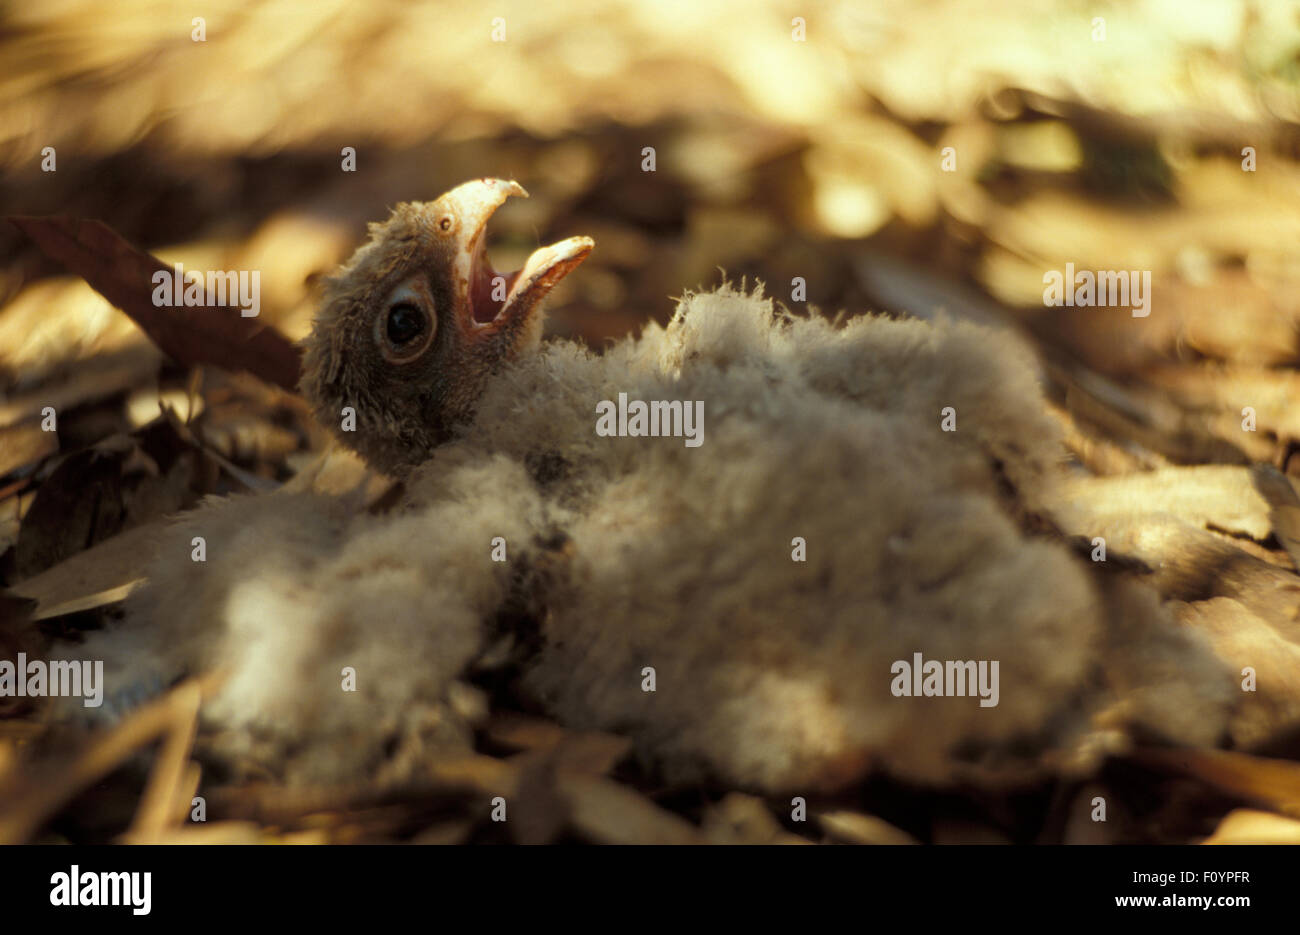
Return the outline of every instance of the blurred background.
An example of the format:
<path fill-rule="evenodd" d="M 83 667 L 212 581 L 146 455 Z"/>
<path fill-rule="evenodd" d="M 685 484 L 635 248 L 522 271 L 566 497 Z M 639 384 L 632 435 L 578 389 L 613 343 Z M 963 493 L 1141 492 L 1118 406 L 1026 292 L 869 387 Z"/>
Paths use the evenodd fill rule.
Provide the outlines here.
<path fill-rule="evenodd" d="M 429 199 L 471 176 L 518 178 L 533 197 L 506 205 L 488 229 L 495 266 L 514 269 L 536 244 L 580 233 L 596 238 L 595 254 L 553 297 L 550 331 L 600 345 L 672 314 L 672 297 L 731 278 L 757 280 L 794 311 L 967 316 L 1019 328 L 1040 348 L 1055 409 L 1080 463 L 1100 474 L 1203 461 L 1284 463 L 1300 428 L 1296 381 L 1300 222 L 1300 4 L 1283 0 L 853 0 L 763 0 L 742 4 L 676 0 L 529 2 L 232 2 L 200 4 L 46 0 L 0 4 L 0 202 L 6 214 L 100 218 L 137 246 L 191 269 L 260 269 L 263 321 L 297 340 L 310 328 L 316 279 L 342 261 L 396 201 Z M 293 399 L 247 378 L 167 361 L 129 319 L 8 224 L 0 228 L 0 571 L 19 579 L 146 517 L 183 507 L 203 492 L 273 483 L 290 476 L 322 442 Z M 1134 319 L 1127 308 L 1043 308 L 1043 273 L 1072 263 L 1079 269 L 1151 270 L 1151 316 Z M 50 516 L 87 515 L 21 544 L 22 521 L 44 486 Z M 195 443 L 225 460 L 216 469 L 183 458 Z M 58 433 L 39 430 L 43 406 L 58 408 Z M 1257 409 L 1258 432 L 1241 432 L 1241 408 Z M 344 147 L 354 148 L 356 172 L 342 171 Z M 159 427 L 160 402 L 178 417 Z M 41 170 L 51 146 L 57 171 Z"/>
<path fill-rule="evenodd" d="M 260 270 L 261 323 L 297 340 L 309 331 L 317 281 L 348 256 L 397 201 L 428 200 L 472 176 L 517 178 L 533 196 L 506 204 L 488 228 L 495 268 L 515 269 L 536 245 L 581 233 L 596 238 L 595 253 L 551 298 L 550 332 L 600 346 L 672 314 L 674 296 L 730 280 L 759 281 L 795 314 L 956 316 L 1017 330 L 1037 349 L 1049 400 L 1079 475 L 1136 475 L 1169 465 L 1270 463 L 1300 474 L 1300 378 L 1300 3 L 1289 0 L 628 0 L 433 2 L 286 0 L 180 3 L 157 0 L 0 0 L 0 214 L 99 218 L 137 247 L 191 270 Z M 164 357 L 129 317 L 8 223 L 0 225 L 0 585 L 24 584 L 46 636 L 101 624 L 137 577 L 152 523 L 210 494 L 294 485 L 347 490 L 359 475 L 320 469 L 327 439 L 295 394 L 246 374 Z M 1150 310 L 1043 307 L 1044 275 L 1064 268 L 1150 271 Z M 115 835 L 137 804 L 137 787 L 104 788 L 54 830 L 81 840 Z M 0 840 L 23 840 L 94 775 L 75 768 L 0 821 Z M 42 727 L 7 698 L 0 705 L 0 779 Z M 1204 834 L 1196 812 L 1169 794 L 1169 822 L 1116 833 L 1146 841 Z M 0 594 L 0 659 L 22 644 L 33 613 L 25 602 Z M 914 823 L 931 840 L 995 840 L 990 821 L 930 822 L 928 805 Z M 361 831 L 311 832 L 331 841 L 388 834 L 405 819 L 367 813 Z M 259 800 L 230 790 L 223 814 L 266 817 Z M 878 824 L 830 826 L 835 839 L 882 840 Z M 1233 544 L 1285 569 L 1287 556 L 1236 534 Z M 1031 807 L 1019 837 L 1057 834 Z M 42 426 L 46 408 L 57 411 L 57 431 Z M 1069 797 L 1051 806 L 1062 827 Z"/>

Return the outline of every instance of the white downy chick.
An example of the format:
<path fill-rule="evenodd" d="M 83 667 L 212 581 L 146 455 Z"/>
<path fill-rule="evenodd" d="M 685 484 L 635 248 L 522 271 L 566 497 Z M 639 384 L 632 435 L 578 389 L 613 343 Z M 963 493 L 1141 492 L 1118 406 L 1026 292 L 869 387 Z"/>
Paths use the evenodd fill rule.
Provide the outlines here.
<path fill-rule="evenodd" d="M 307 349 L 304 391 L 327 425 L 352 404 L 362 431 L 339 436 L 377 466 L 407 477 L 408 500 L 392 515 L 356 515 L 329 498 L 270 495 L 211 505 L 184 518 L 151 570 L 149 585 L 129 600 L 127 629 L 98 635 L 94 651 L 122 655 L 148 643 L 165 677 L 220 666 L 229 678 L 204 717 L 229 731 L 231 750 L 282 759 L 289 777 L 346 781 L 383 765 L 394 740 L 459 749 L 470 735 L 452 703 L 457 679 L 485 645 L 491 623 L 508 602 L 531 606 L 541 639 L 522 684 L 566 725 L 627 732 L 642 757 L 676 780 L 706 776 L 762 790 L 827 788 L 850 782 L 874 766 L 926 782 L 1014 775 L 1078 744 L 1094 712 L 1119 700 L 1125 719 L 1176 742 L 1213 743 L 1224 725 L 1231 679 L 1151 601 L 1106 593 L 1060 540 L 1024 531 L 1050 513 L 1061 451 L 1026 352 L 1010 337 L 971 325 L 861 318 L 842 326 L 785 316 L 767 298 L 730 289 L 685 297 L 668 329 L 653 326 L 597 356 L 568 341 L 538 347 L 540 298 L 591 249 L 580 237 L 537 252 L 498 301 L 481 247 L 487 216 L 517 185 L 489 180 L 467 184 L 427 206 L 401 206 L 336 279 Z M 697 438 L 598 435 L 599 407 L 620 398 L 703 405 Z M 900 664 L 984 664 L 985 685 L 968 684 L 962 697 L 900 697 Z M 207 563 L 190 561 L 192 536 L 207 538 Z M 342 691 L 345 666 L 356 669 L 358 692 Z M 493 561 L 493 540 L 505 540 L 509 561 Z"/>
<path fill-rule="evenodd" d="M 221 731 L 215 748 L 232 762 L 283 770 L 290 781 L 333 782 L 373 777 L 406 778 L 390 762 L 393 752 L 417 761 L 422 751 L 462 753 L 469 749 L 476 705 L 473 691 L 456 680 L 483 647 L 487 621 L 509 595 L 512 569 L 488 559 L 488 541 L 497 534 L 523 538 L 538 521 L 538 505 L 520 468 L 501 459 L 483 459 L 444 476 L 443 498 L 435 505 L 387 516 L 351 515 L 349 500 L 308 494 L 271 494 L 212 501 L 182 517 L 159 544 L 146 585 L 127 599 L 125 627 L 93 633 L 67 657 L 104 659 L 109 695 L 144 683 L 164 685 L 182 675 L 217 670 L 225 676 L 213 700 L 202 709 L 205 722 Z M 205 561 L 193 561 L 195 536 L 204 539 Z M 495 492 L 489 503 L 480 498 L 483 489 Z"/>
<path fill-rule="evenodd" d="M 565 724 L 625 731 L 675 779 L 711 775 L 764 790 L 839 785 L 873 764 L 910 778 L 937 781 L 1031 764 L 1046 749 L 1071 744 L 1102 699 L 1094 683 L 1103 664 L 1122 682 L 1167 689 L 1178 677 L 1166 667 L 1144 677 L 1122 659 L 1133 640 L 1116 633 L 1134 623 L 1120 605 L 1108 616 L 1088 570 L 1059 541 L 1026 535 L 1018 519 L 1048 510 L 1061 455 L 1056 429 L 1043 410 L 1029 355 L 1012 338 L 970 325 L 859 318 L 843 327 L 785 316 L 763 297 L 725 289 L 684 299 L 667 331 L 656 326 L 596 357 L 571 344 L 552 344 L 505 372 L 489 389 L 460 447 L 501 453 L 530 466 L 570 541 L 571 558 L 542 593 L 545 646 L 526 682 Z M 703 444 L 688 448 L 681 437 L 600 437 L 594 430 L 598 402 L 626 399 L 704 401 Z M 1139 629 L 1168 644 L 1169 659 L 1200 666 L 1211 687 L 1177 693 L 1189 716 L 1176 724 L 1176 739 L 1211 743 L 1223 726 L 1228 679 L 1157 610 Z M 998 663 L 997 697 L 982 705 L 972 684 L 964 697 L 898 697 L 894 664 L 913 663 L 918 652 L 924 661 Z M 643 691 L 651 667 L 656 690 Z M 437 474 L 440 454 L 423 471 Z"/>

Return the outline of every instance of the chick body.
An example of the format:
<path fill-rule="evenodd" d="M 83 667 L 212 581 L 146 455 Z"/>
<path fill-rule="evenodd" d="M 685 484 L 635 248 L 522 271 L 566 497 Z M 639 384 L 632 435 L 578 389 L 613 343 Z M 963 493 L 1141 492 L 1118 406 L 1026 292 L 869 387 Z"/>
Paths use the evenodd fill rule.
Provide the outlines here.
<path fill-rule="evenodd" d="M 525 682 L 567 724 L 632 732 L 646 754 L 682 780 L 706 773 L 762 789 L 839 784 L 875 763 L 912 778 L 947 779 L 953 760 L 1040 736 L 1076 700 L 1100 638 L 1100 614 L 1087 574 L 1058 543 L 1027 537 L 998 502 L 1009 482 L 1023 503 L 1042 504 L 1049 495 L 1057 454 L 1055 430 L 1038 406 L 1035 382 L 1023 349 L 972 326 L 861 318 L 838 330 L 822 319 L 794 320 L 761 296 L 728 290 L 686 297 L 667 330 L 655 326 L 597 357 L 569 344 L 552 344 L 510 369 L 489 389 L 461 446 L 505 455 L 520 463 L 550 466 L 538 485 L 572 542 L 572 560 L 543 596 L 545 646 Z M 703 445 L 688 448 L 680 438 L 597 437 L 593 429 L 597 402 L 618 396 L 648 400 L 704 400 Z M 1002 693 L 994 708 L 973 697 L 895 697 L 891 665 L 918 652 L 927 659 L 999 661 Z M 942 430 L 944 406 L 956 408 L 957 431 Z M 647 667 L 655 669 L 655 691 L 642 690 Z"/>
<path fill-rule="evenodd" d="M 571 342 L 507 344 L 490 368 L 472 368 L 473 395 L 439 396 L 435 430 L 406 424 L 422 418 L 421 393 L 361 393 L 380 356 L 353 368 L 338 326 L 364 343 L 388 307 L 340 284 L 317 332 L 306 389 L 325 416 L 350 397 L 380 411 L 363 413 L 367 434 L 345 441 L 406 477 L 406 499 L 394 513 L 371 517 L 334 498 L 277 494 L 213 504 L 185 517 L 161 547 L 147 586 L 128 601 L 128 632 L 99 635 L 94 650 L 108 657 L 149 644 L 148 659 L 168 674 L 220 667 L 229 678 L 204 717 L 230 735 L 232 751 L 284 762 L 286 774 L 318 781 L 356 778 L 384 767 L 396 740 L 426 756 L 468 748 L 472 724 L 456 701 L 461 677 L 487 644 L 490 624 L 510 602 L 529 607 L 541 635 L 521 686 L 566 725 L 628 733 L 643 758 L 675 781 L 709 777 L 766 791 L 839 787 L 875 768 L 928 783 L 1018 775 L 1079 744 L 1093 715 L 1124 693 L 1127 714 L 1177 742 L 1211 743 L 1226 719 L 1228 680 L 1201 646 L 1177 631 L 1154 599 L 1108 596 L 1060 540 L 1026 532 L 1026 518 L 1050 516 L 1062 457 L 1055 424 L 1045 415 L 1029 354 L 1011 337 L 971 325 L 862 317 L 842 325 L 790 316 L 760 294 L 727 289 L 684 297 L 673 320 L 595 354 Z M 693 448 L 680 437 L 607 437 L 596 432 L 599 405 L 623 394 L 634 400 L 703 403 L 702 443 Z M 921 660 L 997 665 L 997 697 L 900 695 L 896 665 Z M 526 326 L 544 289 L 589 246 L 540 255 L 525 279 L 539 290 L 504 306 Z M 466 341 L 499 340 L 491 327 L 477 329 L 459 308 Z M 191 562 L 189 542 L 207 538 L 207 563 Z M 423 306 L 432 321 L 440 312 L 451 285 Z M 344 668 L 354 671 L 357 691 L 343 691 Z"/>

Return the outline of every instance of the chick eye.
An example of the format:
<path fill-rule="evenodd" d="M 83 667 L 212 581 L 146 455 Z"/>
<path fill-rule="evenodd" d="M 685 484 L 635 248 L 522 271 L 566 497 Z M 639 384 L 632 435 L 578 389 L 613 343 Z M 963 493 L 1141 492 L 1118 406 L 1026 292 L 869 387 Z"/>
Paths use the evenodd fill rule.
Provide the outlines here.
<path fill-rule="evenodd" d="M 391 345 L 396 349 L 401 350 L 419 338 L 425 331 L 427 324 L 424 313 L 411 303 L 402 302 L 394 305 L 389 309 L 386 324 L 386 334 Z"/>
<path fill-rule="evenodd" d="M 430 347 L 436 328 L 436 321 L 429 306 L 429 298 L 421 296 L 419 289 L 405 285 L 396 290 L 376 317 L 374 324 L 374 338 L 385 359 L 392 363 L 407 363 L 417 358 Z"/>

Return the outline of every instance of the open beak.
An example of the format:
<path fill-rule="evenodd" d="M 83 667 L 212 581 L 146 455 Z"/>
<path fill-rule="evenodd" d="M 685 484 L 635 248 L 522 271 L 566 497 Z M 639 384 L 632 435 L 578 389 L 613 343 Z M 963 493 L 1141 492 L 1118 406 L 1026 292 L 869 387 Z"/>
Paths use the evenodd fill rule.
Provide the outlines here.
<path fill-rule="evenodd" d="M 500 328 L 512 323 L 520 323 L 530 315 L 555 285 L 584 260 L 595 246 L 590 237 L 572 237 L 552 245 L 541 247 L 530 255 L 522 269 L 509 273 L 499 273 L 493 269 L 485 254 L 485 232 L 488 219 L 509 196 L 529 197 L 517 182 L 497 179 L 482 179 L 464 183 L 444 195 L 439 201 L 460 220 L 457 235 L 459 251 L 455 262 L 458 305 L 469 312 L 465 324 L 471 329 Z"/>

